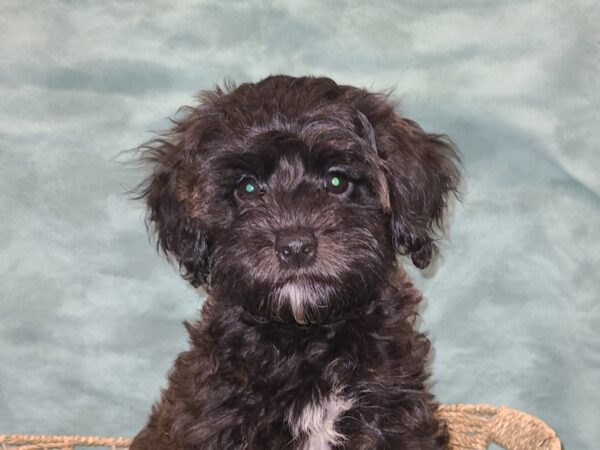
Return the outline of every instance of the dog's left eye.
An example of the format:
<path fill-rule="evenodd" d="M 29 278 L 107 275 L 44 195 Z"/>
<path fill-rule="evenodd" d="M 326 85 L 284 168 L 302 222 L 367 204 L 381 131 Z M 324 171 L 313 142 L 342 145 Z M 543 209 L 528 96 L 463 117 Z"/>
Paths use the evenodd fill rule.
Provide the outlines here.
<path fill-rule="evenodd" d="M 325 186 L 328 192 L 338 195 L 344 194 L 350 189 L 352 185 L 344 175 L 338 172 L 330 172 L 325 179 Z"/>
<path fill-rule="evenodd" d="M 261 194 L 264 192 L 260 187 L 255 179 L 248 177 L 246 177 L 241 180 L 236 189 L 236 194 L 240 197 L 244 198 L 245 197 L 249 197 L 254 195 Z"/>

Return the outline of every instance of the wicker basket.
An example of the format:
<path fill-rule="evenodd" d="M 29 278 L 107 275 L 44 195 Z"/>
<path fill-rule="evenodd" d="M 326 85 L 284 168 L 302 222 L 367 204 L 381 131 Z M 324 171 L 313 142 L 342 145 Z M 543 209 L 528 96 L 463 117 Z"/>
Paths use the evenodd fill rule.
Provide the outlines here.
<path fill-rule="evenodd" d="M 447 422 L 450 433 L 450 450 L 480 450 L 487 449 L 488 445 L 493 442 L 508 450 L 561 450 L 561 443 L 553 430 L 541 420 L 535 417 L 516 410 L 505 407 L 495 407 L 483 404 L 477 405 L 441 405 L 437 414 Z"/>
<path fill-rule="evenodd" d="M 127 449 L 131 443 L 131 439 L 121 438 L 98 437 L 84 436 L 62 436 L 40 435 L 0 435 L 0 449 L 5 450 L 11 450 L 15 449 L 22 450 L 73 450 L 81 448 L 96 447 L 102 447 L 116 450 Z"/>
<path fill-rule="evenodd" d="M 486 405 L 440 405 L 438 415 L 447 421 L 450 432 L 450 450 L 485 450 L 492 441 L 508 450 L 561 450 L 561 443 L 552 429 L 539 419 L 524 413 L 504 407 L 494 407 Z M 44 436 L 0 435 L 0 449 L 5 450 L 13 449 L 26 450 L 73 450 L 77 448 L 94 447 L 102 447 L 114 450 L 127 448 L 132 440 L 123 438 L 115 438 L 72 436 Z"/>

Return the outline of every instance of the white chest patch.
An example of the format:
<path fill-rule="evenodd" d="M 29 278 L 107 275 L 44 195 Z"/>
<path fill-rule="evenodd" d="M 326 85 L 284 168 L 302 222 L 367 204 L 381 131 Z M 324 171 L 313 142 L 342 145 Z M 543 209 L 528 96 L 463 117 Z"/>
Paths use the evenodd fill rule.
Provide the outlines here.
<path fill-rule="evenodd" d="M 351 408 L 353 403 L 352 400 L 344 399 L 337 395 L 334 394 L 317 404 L 313 403 L 308 404 L 297 419 L 291 422 L 288 414 L 288 420 L 291 426 L 294 437 L 309 436 L 302 450 L 330 450 L 332 445 L 336 445 L 342 443 L 345 437 L 335 430 L 335 422 L 343 412 Z"/>

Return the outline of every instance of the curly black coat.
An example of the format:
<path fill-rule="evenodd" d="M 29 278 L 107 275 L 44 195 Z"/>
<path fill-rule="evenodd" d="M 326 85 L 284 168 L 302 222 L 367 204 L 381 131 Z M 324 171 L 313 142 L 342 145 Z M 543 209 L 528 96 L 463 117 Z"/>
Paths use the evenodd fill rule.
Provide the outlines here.
<path fill-rule="evenodd" d="M 268 449 L 444 449 L 448 440 L 445 425 L 434 416 L 436 405 L 426 389 L 428 339 L 414 329 L 415 309 L 421 297 L 397 263 L 397 253 L 409 255 L 416 267 L 427 267 L 435 251 L 435 230 L 440 228 L 448 196 L 456 192 L 459 176 L 456 153 L 445 136 L 425 133 L 417 124 L 396 114 L 386 95 L 338 84 L 327 78 L 274 76 L 259 81 L 202 93 L 197 107 L 186 107 L 172 129 L 144 146 L 144 158 L 154 169 L 139 195 L 148 203 L 149 217 L 164 252 L 178 263 L 184 277 L 195 286 L 204 286 L 209 294 L 198 322 L 186 325 L 191 338 L 191 349 L 179 355 L 169 375 L 169 382 L 144 429 L 136 436 L 132 450 Z"/>

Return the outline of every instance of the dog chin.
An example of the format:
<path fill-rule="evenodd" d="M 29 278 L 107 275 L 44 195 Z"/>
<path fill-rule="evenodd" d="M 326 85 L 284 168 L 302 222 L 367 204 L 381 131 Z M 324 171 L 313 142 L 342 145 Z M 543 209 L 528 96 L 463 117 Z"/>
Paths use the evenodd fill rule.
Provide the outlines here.
<path fill-rule="evenodd" d="M 288 310 L 296 322 L 300 324 L 305 324 L 318 322 L 321 316 L 320 311 L 328 307 L 329 300 L 334 293 L 334 289 L 326 284 L 309 281 L 299 281 L 289 281 L 278 287 L 273 291 L 272 298 L 276 307 L 276 311 Z"/>

